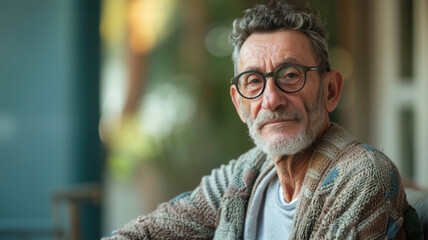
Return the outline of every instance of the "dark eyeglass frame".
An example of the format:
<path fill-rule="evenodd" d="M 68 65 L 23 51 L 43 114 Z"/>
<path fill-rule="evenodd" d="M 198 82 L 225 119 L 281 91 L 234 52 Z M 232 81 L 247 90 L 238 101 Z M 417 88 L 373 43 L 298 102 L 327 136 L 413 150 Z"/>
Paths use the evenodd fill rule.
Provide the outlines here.
<path fill-rule="evenodd" d="M 255 70 L 253 70 L 245 71 L 239 74 L 230 80 L 230 83 L 234 85 L 238 91 L 238 92 L 243 98 L 250 99 L 254 99 L 260 97 L 263 93 L 265 89 L 267 80 L 267 77 L 273 77 L 276 86 L 282 91 L 286 93 L 295 93 L 300 91 L 305 86 L 306 82 L 306 73 L 309 71 L 318 71 L 325 70 L 328 72 L 330 71 L 330 67 L 324 66 L 306 66 L 299 64 L 286 64 L 280 66 L 272 72 L 263 73 L 259 71 Z M 299 89 L 292 91 L 288 91 L 281 88 L 277 81 L 277 72 L 287 67 L 294 67 L 292 66 L 298 67 L 302 69 L 304 74 L 304 81 L 302 85 Z M 239 79 L 243 74 L 253 73 L 258 74 L 262 76 L 263 82 L 263 87 L 260 93 L 257 95 L 253 97 L 247 97 L 242 94 L 239 89 L 238 84 Z"/>

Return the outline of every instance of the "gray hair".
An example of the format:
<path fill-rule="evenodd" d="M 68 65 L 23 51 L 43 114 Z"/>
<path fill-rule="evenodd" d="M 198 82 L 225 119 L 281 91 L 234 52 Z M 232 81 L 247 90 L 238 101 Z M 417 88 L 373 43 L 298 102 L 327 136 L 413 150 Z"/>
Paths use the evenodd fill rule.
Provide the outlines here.
<path fill-rule="evenodd" d="M 232 31 L 230 35 L 230 42 L 233 48 L 232 58 L 236 76 L 238 73 L 238 61 L 240 49 L 245 41 L 252 33 L 259 32 L 273 32 L 286 29 L 293 30 L 297 30 L 305 34 L 309 39 L 315 59 L 320 66 L 326 67 L 330 67 L 328 56 L 327 33 L 322 23 L 318 12 L 309 8 L 305 3 L 304 6 L 292 6 L 286 3 L 275 0 L 273 4 L 263 5 L 256 5 L 255 7 L 245 10 L 243 17 L 235 20 L 232 25 Z"/>

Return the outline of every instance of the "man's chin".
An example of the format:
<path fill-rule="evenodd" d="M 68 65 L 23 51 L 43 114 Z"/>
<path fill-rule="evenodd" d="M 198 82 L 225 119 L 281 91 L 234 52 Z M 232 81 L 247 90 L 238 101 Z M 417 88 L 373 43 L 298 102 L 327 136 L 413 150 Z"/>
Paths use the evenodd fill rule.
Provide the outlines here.
<path fill-rule="evenodd" d="M 285 138 L 278 137 L 272 138 L 265 140 L 261 137 L 253 137 L 253 140 L 257 147 L 268 155 L 272 156 L 293 155 L 307 148 L 312 144 L 313 140 L 311 137 L 305 134 L 300 134 L 295 137 L 289 137 Z"/>

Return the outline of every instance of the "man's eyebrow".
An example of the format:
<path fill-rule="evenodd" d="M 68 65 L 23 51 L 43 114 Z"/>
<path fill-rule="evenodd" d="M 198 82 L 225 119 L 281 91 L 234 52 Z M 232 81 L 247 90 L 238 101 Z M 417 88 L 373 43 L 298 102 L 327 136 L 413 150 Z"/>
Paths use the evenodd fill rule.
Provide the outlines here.
<path fill-rule="evenodd" d="M 300 63 L 296 58 L 290 57 L 291 58 L 287 58 L 283 61 L 278 64 L 275 65 L 275 68 L 277 68 L 284 65 L 291 64 L 300 64 Z"/>
<path fill-rule="evenodd" d="M 243 72 L 248 71 L 261 71 L 260 67 L 251 65 L 250 66 L 246 66 L 243 70 Z"/>
<path fill-rule="evenodd" d="M 298 64 L 300 63 L 297 59 L 293 57 L 288 57 L 290 58 L 285 58 L 285 60 L 275 65 L 275 69 L 281 66 L 289 64 Z M 261 72 L 262 71 L 260 67 L 253 65 L 249 65 L 244 68 L 242 72 L 249 71 L 257 71 Z"/>

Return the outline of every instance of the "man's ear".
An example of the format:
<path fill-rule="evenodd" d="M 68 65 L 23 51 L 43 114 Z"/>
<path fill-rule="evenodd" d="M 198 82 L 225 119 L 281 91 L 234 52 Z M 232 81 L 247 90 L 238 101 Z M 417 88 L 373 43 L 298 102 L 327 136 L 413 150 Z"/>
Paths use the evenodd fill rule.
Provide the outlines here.
<path fill-rule="evenodd" d="M 242 107 L 241 105 L 242 101 L 240 100 L 240 96 L 235 86 L 233 84 L 230 88 L 230 94 L 234 105 L 240 118 L 241 118 L 242 122 L 246 124 L 246 120 L 244 115 L 242 111 Z"/>
<path fill-rule="evenodd" d="M 325 107 L 328 112 L 332 112 L 336 107 L 339 101 L 343 85 L 343 79 L 342 75 L 339 71 L 335 70 L 330 70 L 332 71 L 327 72 L 324 80 L 325 88 L 325 95 L 324 99 Z"/>

